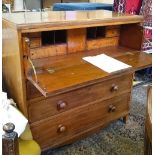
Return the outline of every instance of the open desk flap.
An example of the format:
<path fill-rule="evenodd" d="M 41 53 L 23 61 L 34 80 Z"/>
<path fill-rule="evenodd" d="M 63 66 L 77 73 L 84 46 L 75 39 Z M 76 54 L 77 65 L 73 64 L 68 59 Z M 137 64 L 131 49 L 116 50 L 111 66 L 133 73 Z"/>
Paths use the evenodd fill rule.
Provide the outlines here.
<path fill-rule="evenodd" d="M 151 66 L 152 60 L 151 55 L 141 52 L 125 52 L 124 49 L 120 51 L 117 49 L 118 53 L 117 54 L 116 50 L 108 56 L 110 56 L 114 58 L 131 66 L 133 66 L 128 69 L 124 70 L 120 70 L 117 72 L 109 73 L 100 69 L 97 67 L 89 63 L 82 59 L 83 57 L 91 55 L 91 56 L 101 54 L 99 53 L 93 53 L 93 55 L 90 51 L 89 55 L 87 54 L 78 54 L 78 58 L 76 57 L 77 55 L 69 55 L 65 58 L 61 57 L 61 68 L 54 67 L 54 62 L 52 61 L 53 63 L 50 68 L 36 69 L 36 76 L 34 73 L 30 74 L 27 75 L 27 79 L 46 97 L 51 96 L 55 94 L 65 92 L 85 85 L 94 83 L 113 76 L 114 75 L 118 74 L 122 74 L 124 72 L 128 72 L 128 71 L 132 72 Z M 71 62 L 69 63 L 73 64 L 67 67 L 66 62 Z M 52 60 L 49 57 L 48 61 Z M 71 63 L 76 62 L 76 65 Z M 108 52 L 106 54 L 108 55 Z"/>
<path fill-rule="evenodd" d="M 143 52 L 137 52 L 131 53 L 133 52 L 128 52 L 126 56 L 121 56 L 117 58 L 119 60 L 127 64 L 132 66 L 134 71 L 137 71 L 151 66 L 152 64 L 152 56 L 151 54 L 147 54 Z"/>
<path fill-rule="evenodd" d="M 37 75 L 37 79 L 35 75 L 36 74 L 30 74 L 26 77 L 45 97 L 51 96 L 60 92 L 63 92 L 71 90 L 76 87 L 76 88 L 81 87 L 81 85 L 87 84 L 102 78 L 109 75 L 109 74 L 103 71 L 92 65 L 83 63 L 84 64 L 81 64 L 64 68 L 58 69 L 54 68 L 50 68 L 36 71 Z"/>

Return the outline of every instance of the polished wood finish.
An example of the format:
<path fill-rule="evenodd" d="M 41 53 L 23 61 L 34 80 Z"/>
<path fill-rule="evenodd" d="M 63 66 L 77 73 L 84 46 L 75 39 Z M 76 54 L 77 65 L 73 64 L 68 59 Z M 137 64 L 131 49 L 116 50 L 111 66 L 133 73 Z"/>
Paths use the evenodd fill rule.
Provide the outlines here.
<path fill-rule="evenodd" d="M 91 55 L 95 55 L 99 54 L 104 53 L 115 58 L 120 60 L 132 66 L 133 67 L 132 70 L 135 71 L 140 69 L 144 67 L 149 67 L 151 63 L 151 59 L 150 55 L 144 54 L 146 53 L 135 51 L 137 50 L 132 50 L 128 48 L 120 47 L 108 47 L 104 48 L 101 48 L 97 50 L 95 50 L 84 52 L 80 52 L 75 54 L 67 55 L 67 58 L 65 55 L 61 56 L 58 57 L 60 58 L 55 57 L 51 57 L 42 59 L 39 59 L 34 61 L 34 66 L 35 64 L 36 68 L 40 68 L 42 66 L 47 66 L 44 68 L 47 68 L 52 65 L 53 70 L 57 70 L 61 71 L 61 74 L 67 74 L 65 75 L 70 74 L 70 70 L 68 70 L 68 73 L 67 73 L 63 71 L 64 67 L 61 66 L 66 66 L 66 68 L 71 66 L 70 64 L 77 66 L 80 62 L 81 63 L 80 68 L 80 72 L 79 72 L 74 76 L 77 77 L 78 77 L 80 83 L 81 83 L 85 82 L 81 78 L 82 75 L 85 75 L 94 72 L 96 78 L 100 77 L 101 78 L 107 78 L 109 74 L 100 70 L 96 71 L 97 68 L 95 68 L 92 66 L 84 62 L 83 59 L 81 62 L 82 57 Z M 41 94 L 32 84 L 28 82 L 27 87 L 27 98 L 30 99 L 35 98 L 41 96 Z M 64 80 L 70 82 L 70 85 L 74 85 L 74 82 L 66 77 Z M 55 72 L 53 74 L 57 75 L 55 78 L 55 79 L 59 77 L 59 74 Z M 87 73 L 85 71 L 85 67 L 83 66 L 88 66 Z M 89 80 L 94 78 L 93 74 L 92 77 L 87 77 L 88 79 Z M 60 80 L 58 80 L 58 83 L 60 83 Z M 70 62 L 71 63 L 66 63 L 66 62 Z M 90 71 L 91 68 L 91 72 Z"/>
<path fill-rule="evenodd" d="M 33 59 L 37 59 L 47 57 L 53 56 L 66 54 L 67 52 L 67 45 L 65 44 L 61 44 L 59 45 L 55 45 L 42 47 L 38 48 L 30 49 L 30 58 Z"/>
<path fill-rule="evenodd" d="M 142 26 L 133 24 L 130 25 L 130 24 L 126 26 L 122 26 L 121 28 L 120 39 L 120 45 L 123 46 L 128 47 L 132 49 L 139 50 L 141 50 L 142 46 L 143 33 L 143 29 Z"/>
<path fill-rule="evenodd" d="M 43 99 L 45 98 L 39 98 L 35 100 L 30 101 L 29 104 L 29 113 L 30 121 L 33 122 L 46 118 L 53 115 L 58 114 L 67 110 L 72 109 L 85 104 L 89 103 L 98 99 L 106 99 L 111 98 L 124 92 L 130 92 L 131 87 L 132 75 L 133 74 L 124 74 L 126 75 L 113 77 L 112 79 L 101 82 L 88 86 L 79 89 L 73 90 L 69 92 L 54 96 L 45 100 Z M 57 106 L 63 101 L 65 103 L 65 107 L 61 109 Z M 75 96 L 73 98 L 69 97 L 71 96 Z M 115 89 L 116 87 L 120 89 Z M 40 115 L 36 115 L 39 113 L 40 113 Z"/>
<path fill-rule="evenodd" d="M 133 70 L 137 71 L 137 70 L 151 66 L 152 59 L 151 56 L 145 53 L 141 52 L 137 50 L 132 49 L 120 46 L 112 46 L 110 47 L 99 48 L 97 49 L 91 50 L 87 50 L 83 52 L 72 53 L 72 54 L 65 56 L 67 55 L 63 55 L 58 57 L 51 57 L 40 59 L 34 60 L 33 62 L 36 67 L 37 68 L 41 68 L 41 66 L 45 66 L 47 68 L 50 66 L 52 66 L 55 70 L 63 68 L 62 66 L 71 67 L 69 66 L 81 64 L 86 65 L 85 61 L 81 60 L 83 58 L 81 57 L 92 56 L 104 53 L 107 55 L 120 60 L 121 61 L 130 65 L 131 65 Z M 110 74 L 105 72 L 103 70 L 102 73 L 104 72 L 104 78 L 105 77 Z M 66 62 L 70 62 L 71 63 L 66 63 Z M 82 69 L 83 65 L 81 68 Z M 73 65 L 70 65 L 71 64 Z"/>
<path fill-rule="evenodd" d="M 120 35 L 120 29 L 107 29 L 106 32 L 106 37 L 115 37 Z"/>
<path fill-rule="evenodd" d="M 31 44 L 30 42 L 30 48 L 40 47 L 41 45 L 41 39 L 39 38 L 31 38 L 31 42 L 30 40 Z"/>
<path fill-rule="evenodd" d="M 90 64 L 85 62 L 82 58 L 84 55 L 81 53 L 77 54 L 79 55 L 64 56 L 61 57 L 61 61 L 60 59 L 56 62 L 52 64 L 52 68 L 55 72 L 51 74 L 46 71 L 46 69 L 43 69 L 37 72 L 42 72 L 42 74 L 38 74 L 37 77 L 39 82 L 38 84 L 35 80 L 35 76 L 29 77 L 28 78 L 37 88 L 44 96 L 49 96 L 53 95 L 49 92 L 56 93 L 58 92 L 58 90 L 64 91 L 67 86 L 67 90 L 71 90 L 73 87 L 76 88 L 80 87 L 82 82 L 82 86 L 84 82 L 91 83 L 92 83 L 95 78 L 97 82 L 103 78 L 108 78 L 108 76 L 112 74 L 110 74 L 99 69 Z M 126 52 L 125 54 L 125 50 L 121 50 L 119 51 L 124 51 L 124 53 L 120 52 L 121 53 L 114 53 L 112 56 L 111 53 L 108 53 L 108 47 L 107 50 L 107 54 L 118 59 L 119 60 L 132 66 L 134 67 L 130 70 L 136 70 L 141 69 L 141 68 L 150 66 L 151 59 L 150 55 L 144 54 L 146 53 L 138 52 L 133 53 L 131 52 Z M 62 82 L 60 78 L 62 74 L 63 76 L 63 80 Z M 54 85 L 49 81 L 55 81 Z M 48 61 L 54 61 L 54 57 L 53 59 Z M 121 55 L 117 56 L 115 54 L 119 54 Z M 70 63 L 66 64 L 66 61 Z M 65 68 L 61 66 L 66 66 Z M 75 65 L 69 65 L 71 64 L 73 64 Z M 93 52 L 94 56 L 96 53 L 94 54 Z M 90 54 L 91 56 L 91 51 Z M 91 76 L 86 76 L 89 75 Z M 67 77 L 69 76 L 70 78 Z"/>
<path fill-rule="evenodd" d="M 67 31 L 68 33 L 68 53 L 72 53 L 80 51 L 84 51 L 86 48 L 85 49 L 86 43 L 86 29 L 72 29 Z"/>
<path fill-rule="evenodd" d="M 2 135 L 2 154 L 5 155 L 19 155 L 19 151 L 18 140 L 18 134 L 15 132 L 14 131 L 15 127 L 14 124 L 10 123 L 8 123 L 4 125 L 3 128 L 3 129 L 5 133 L 6 134 Z"/>
<path fill-rule="evenodd" d="M 26 93 L 27 97 L 26 95 L 27 99 L 28 100 L 39 97 L 39 96 L 43 96 L 42 95 L 37 88 L 33 85 L 32 84 L 30 81 L 27 81 L 26 84 L 27 95 Z"/>
<path fill-rule="evenodd" d="M 41 33 L 40 32 L 36 33 L 31 33 L 33 34 L 29 33 L 27 35 L 23 34 L 23 44 L 27 44 L 28 43 L 30 48 L 41 47 L 42 43 L 41 42 Z"/>
<path fill-rule="evenodd" d="M 89 40 L 87 42 L 87 48 L 88 50 L 100 48 L 105 47 L 113 46 L 117 46 L 118 44 L 118 39 L 120 38 L 116 37 L 112 37 L 114 38 L 105 38 L 101 39 L 103 38 L 99 39 Z"/>
<path fill-rule="evenodd" d="M 6 21 L 4 22 L 9 22 L 9 23 L 12 27 L 16 28 L 22 32 L 28 33 L 33 32 L 37 32 L 49 30 L 53 30 L 68 29 L 90 27 L 96 26 L 117 25 L 121 24 L 138 23 L 143 21 L 143 17 L 141 16 L 126 14 L 120 14 L 113 12 L 105 10 L 96 10 L 92 11 L 60 11 L 39 12 L 28 12 L 24 13 L 4 14 L 2 19 Z"/>
<path fill-rule="evenodd" d="M 56 115 L 47 119 L 45 119 L 37 123 L 32 124 L 32 132 L 37 133 L 39 134 L 34 134 L 34 139 L 44 148 L 48 147 L 51 143 L 54 145 L 63 141 L 67 141 L 70 137 L 74 136 L 84 130 L 88 129 L 96 124 L 99 124 L 100 122 L 105 123 L 107 123 L 107 121 L 111 121 L 115 120 L 115 119 L 125 115 L 128 114 L 129 106 L 128 102 L 130 99 L 130 94 L 131 93 L 127 94 L 120 95 L 120 98 L 116 97 L 112 99 L 106 100 L 102 99 L 102 98 L 96 101 L 89 104 L 84 105 L 72 110 L 68 111 L 65 112 L 60 115 Z M 115 106 L 115 110 L 110 110 L 111 106 Z M 45 130 L 43 132 L 43 129 L 47 129 Z M 51 124 L 50 128 L 49 124 Z"/>
<path fill-rule="evenodd" d="M 3 29 L 2 40 L 3 38 L 2 49 L 3 53 L 2 54 L 2 63 L 3 69 L 2 67 L 2 72 L 5 82 L 7 90 L 10 95 L 18 105 L 21 111 L 27 116 L 27 108 L 26 99 L 25 84 L 24 80 L 25 80 L 23 69 L 23 59 L 21 51 L 21 45 L 22 47 L 21 38 L 19 32 L 15 29 L 13 29 L 9 23 L 5 22 L 3 22 Z"/>
<path fill-rule="evenodd" d="M 147 97 L 147 108 L 146 112 L 145 125 L 145 135 L 144 139 L 145 137 L 144 141 L 145 139 L 144 144 L 144 154 L 147 155 L 152 155 L 152 86 L 150 85 L 148 86 Z"/>
<path fill-rule="evenodd" d="M 24 114 L 28 117 L 33 135 L 36 140 L 43 149 L 64 145 L 91 134 L 100 129 L 112 121 L 121 118 L 126 122 L 129 114 L 130 100 L 132 88 L 132 80 L 134 71 L 151 66 L 151 56 L 140 51 L 141 38 L 142 34 L 139 25 L 143 20 L 142 16 L 119 14 L 109 11 L 98 10 L 100 11 L 93 11 L 43 12 L 35 12 L 7 14 L 3 15 L 3 44 L 3 71 L 6 87 L 11 91 L 11 96 L 16 102 Z M 131 68 L 111 73 L 106 72 L 81 59 L 86 56 L 94 56 L 103 53 L 132 66 Z M 137 39 L 134 39 L 134 32 L 137 36 Z M 127 44 L 133 38 L 134 42 Z M 126 28 L 129 32 L 125 32 Z M 128 39 L 125 35 L 128 35 Z"/>

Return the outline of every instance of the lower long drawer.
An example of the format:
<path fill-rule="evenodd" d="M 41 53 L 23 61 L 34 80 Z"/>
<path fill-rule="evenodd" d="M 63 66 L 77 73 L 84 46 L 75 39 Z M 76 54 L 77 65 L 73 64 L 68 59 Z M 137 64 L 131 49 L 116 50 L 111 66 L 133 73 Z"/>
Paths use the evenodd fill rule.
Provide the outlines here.
<path fill-rule="evenodd" d="M 108 100 L 103 100 L 101 99 L 93 103 L 88 104 L 62 113 L 32 124 L 31 123 L 31 128 L 34 138 L 40 145 L 42 149 L 44 149 L 55 146 L 61 145 L 63 143 L 64 145 L 66 140 L 67 141 L 71 138 L 75 136 L 76 134 L 80 135 L 81 134 L 86 130 L 97 125 L 102 122 L 104 124 L 119 118 L 128 114 L 129 110 L 130 93 L 126 94 L 124 94 L 120 96 L 118 96 Z"/>

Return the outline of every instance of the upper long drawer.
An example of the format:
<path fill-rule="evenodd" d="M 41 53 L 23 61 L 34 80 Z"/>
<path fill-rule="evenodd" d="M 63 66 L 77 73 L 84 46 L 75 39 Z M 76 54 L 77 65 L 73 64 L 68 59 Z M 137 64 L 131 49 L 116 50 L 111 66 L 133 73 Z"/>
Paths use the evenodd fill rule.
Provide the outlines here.
<path fill-rule="evenodd" d="M 49 98 L 39 98 L 42 100 L 37 99 L 29 102 L 29 118 L 31 122 L 34 122 L 39 120 L 44 119 L 53 115 L 58 114 L 67 110 L 86 104 L 93 102 L 100 99 L 106 99 L 111 98 L 120 94 L 129 92 L 131 91 L 132 81 L 132 74 L 127 74 L 113 78 L 109 80 L 106 80 L 102 82 L 80 88 L 72 91 L 57 95 L 54 96 Z M 40 113 L 40 115 L 37 114 Z"/>

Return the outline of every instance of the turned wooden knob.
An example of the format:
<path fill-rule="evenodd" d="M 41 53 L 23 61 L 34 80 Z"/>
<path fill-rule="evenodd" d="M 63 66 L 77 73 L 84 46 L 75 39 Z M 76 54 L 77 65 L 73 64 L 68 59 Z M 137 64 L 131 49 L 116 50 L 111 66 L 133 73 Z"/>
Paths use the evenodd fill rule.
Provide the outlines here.
<path fill-rule="evenodd" d="M 65 126 L 61 124 L 61 125 L 58 126 L 58 132 L 62 133 L 65 132 L 67 128 L 65 127 L 67 126 Z"/>
<path fill-rule="evenodd" d="M 57 106 L 58 111 L 59 110 L 64 109 L 67 105 L 67 103 L 61 100 L 62 101 L 58 101 Z"/>
<path fill-rule="evenodd" d="M 12 123 L 8 123 L 3 126 L 3 131 L 6 133 L 12 133 L 14 131 L 15 127 L 16 126 Z"/>
<path fill-rule="evenodd" d="M 116 108 L 115 106 L 111 105 L 109 107 L 109 112 L 115 112 Z"/>
<path fill-rule="evenodd" d="M 117 91 L 118 91 L 119 88 L 118 85 L 113 84 L 111 90 L 112 92 Z"/>

